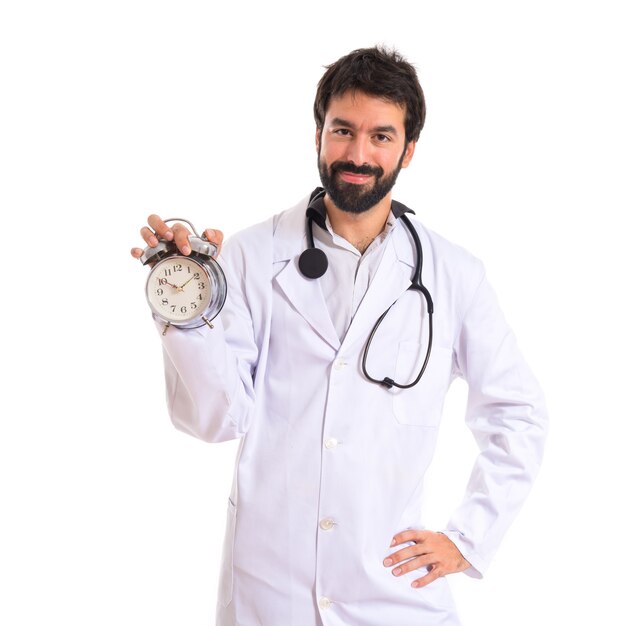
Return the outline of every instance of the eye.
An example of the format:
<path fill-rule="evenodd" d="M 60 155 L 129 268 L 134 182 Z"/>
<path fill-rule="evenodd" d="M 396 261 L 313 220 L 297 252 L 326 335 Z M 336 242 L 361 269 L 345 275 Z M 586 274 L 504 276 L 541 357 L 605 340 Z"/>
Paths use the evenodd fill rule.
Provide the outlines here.
<path fill-rule="evenodd" d="M 375 141 L 379 143 L 387 143 L 391 141 L 391 139 L 388 135 L 380 134 L 376 134 L 374 137 Z"/>
<path fill-rule="evenodd" d="M 351 136 L 351 132 L 349 129 L 345 128 L 337 128 L 332 132 L 336 135 L 342 137 L 347 137 Z"/>

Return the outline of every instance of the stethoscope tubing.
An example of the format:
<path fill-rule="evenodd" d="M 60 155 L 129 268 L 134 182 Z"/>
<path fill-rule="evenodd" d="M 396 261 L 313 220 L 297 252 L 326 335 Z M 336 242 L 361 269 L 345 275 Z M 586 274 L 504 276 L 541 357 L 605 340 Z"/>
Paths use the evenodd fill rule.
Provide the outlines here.
<path fill-rule="evenodd" d="M 421 275 L 422 271 L 423 257 L 421 243 L 418 235 L 410 220 L 403 214 L 401 219 L 409 231 L 416 247 L 416 267 L 408 290 L 414 290 L 420 292 L 426 301 L 428 317 L 428 342 L 426 354 L 421 368 L 417 376 L 411 383 L 405 384 L 398 383 L 389 377 L 378 379 L 371 376 L 367 369 L 367 359 L 372 341 L 379 327 L 397 300 L 390 305 L 377 320 L 366 342 L 362 359 L 362 366 L 363 374 L 369 381 L 380 384 L 389 389 L 393 387 L 401 389 L 408 389 L 416 385 L 421 379 L 427 367 L 432 349 L 433 337 L 433 324 L 434 306 L 431 294 L 422 283 Z"/>
<path fill-rule="evenodd" d="M 375 335 L 381 324 L 397 300 L 392 303 L 376 322 L 365 344 L 362 361 L 362 368 L 364 376 L 370 381 L 381 385 L 389 389 L 393 387 L 401 389 L 407 389 L 416 385 L 421 379 L 427 367 L 431 354 L 433 339 L 433 323 L 434 307 L 433 300 L 429 291 L 422 283 L 423 252 L 419 236 L 413 225 L 403 212 L 399 217 L 407 228 L 415 246 L 416 264 L 408 291 L 412 290 L 417 291 L 424 297 L 427 306 L 428 320 L 428 344 L 424 361 L 416 378 L 408 384 L 401 384 L 388 377 L 381 379 L 374 378 L 367 370 L 367 360 L 370 348 Z M 300 270 L 305 277 L 311 279 L 318 279 L 326 272 L 328 265 L 328 259 L 323 251 L 315 247 L 313 235 L 313 218 L 310 212 L 312 204 L 324 196 L 324 190 L 320 190 L 311 200 L 307 210 L 306 223 L 306 231 L 307 249 L 301 254 L 298 262 Z M 400 205 L 405 211 L 409 210 L 404 205 Z"/>

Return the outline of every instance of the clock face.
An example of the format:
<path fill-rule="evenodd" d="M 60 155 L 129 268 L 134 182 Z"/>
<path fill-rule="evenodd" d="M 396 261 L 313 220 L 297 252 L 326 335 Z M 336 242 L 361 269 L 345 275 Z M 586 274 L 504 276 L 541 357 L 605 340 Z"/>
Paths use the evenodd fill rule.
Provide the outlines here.
<path fill-rule="evenodd" d="M 157 263 L 150 272 L 146 286 L 146 295 L 151 308 L 156 315 L 174 324 L 189 321 L 199 317 L 204 313 L 211 301 L 211 283 L 206 270 L 201 264 L 190 258 L 179 256 L 175 256 L 163 260 Z"/>

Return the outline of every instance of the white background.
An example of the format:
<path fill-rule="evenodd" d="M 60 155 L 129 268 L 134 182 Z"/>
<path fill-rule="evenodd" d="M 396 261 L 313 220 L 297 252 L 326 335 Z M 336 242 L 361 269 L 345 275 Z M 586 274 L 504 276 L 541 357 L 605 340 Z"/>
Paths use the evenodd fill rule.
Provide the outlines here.
<path fill-rule="evenodd" d="M 0 13 L 0 185 L 3 231 L 1 282 L 2 415 L 0 425 L 0 618 L 2 625 L 212 625 L 226 501 L 236 443 L 210 446 L 174 431 L 165 410 L 160 348 L 142 293 L 146 270 L 128 255 L 149 212 L 187 217 L 199 227 L 216 226 L 230 234 L 293 204 L 317 185 L 312 101 L 324 65 L 355 48 L 384 42 L 395 47 L 417 66 L 427 99 L 427 122 L 411 167 L 402 173 L 394 196 L 413 207 L 424 223 L 482 258 L 520 343 L 547 394 L 553 422 L 544 467 L 531 496 L 483 581 L 451 576 L 464 626 L 617 624 L 623 615 L 624 441 L 624 236 L 620 219 L 625 207 L 624 28 L 617 2 L 571 0 L 386 2 L 175 2 L 131 0 L 3 3 Z M 430 477 L 429 521 L 436 529 L 460 499 L 475 449 L 463 425 L 463 385 L 454 384 L 446 409 L 438 453 Z"/>

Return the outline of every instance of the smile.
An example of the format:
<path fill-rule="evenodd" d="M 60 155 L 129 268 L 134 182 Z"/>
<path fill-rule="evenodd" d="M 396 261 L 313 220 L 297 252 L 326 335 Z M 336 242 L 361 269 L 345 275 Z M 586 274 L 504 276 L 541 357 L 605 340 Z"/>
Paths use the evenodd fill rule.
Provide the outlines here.
<path fill-rule="evenodd" d="M 363 184 L 369 181 L 372 177 L 371 175 L 357 174 L 345 171 L 341 171 L 339 174 L 340 178 L 345 182 L 353 184 Z"/>

